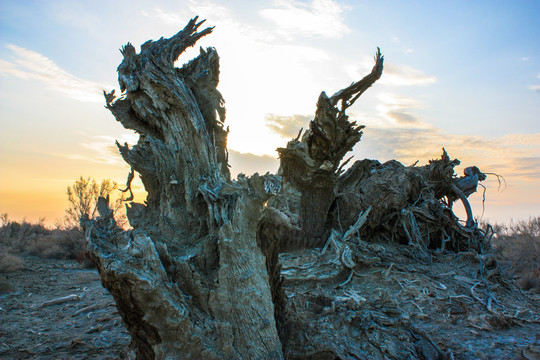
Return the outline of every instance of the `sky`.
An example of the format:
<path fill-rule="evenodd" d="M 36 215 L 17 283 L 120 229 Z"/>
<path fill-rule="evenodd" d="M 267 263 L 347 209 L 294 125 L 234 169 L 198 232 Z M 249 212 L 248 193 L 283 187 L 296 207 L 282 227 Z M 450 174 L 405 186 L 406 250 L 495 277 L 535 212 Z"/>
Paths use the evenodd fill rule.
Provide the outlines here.
<path fill-rule="evenodd" d="M 354 160 L 369 158 L 384 162 L 394 158 L 407 165 L 440 157 L 443 146 L 452 158 L 460 158 L 459 176 L 464 167 L 477 165 L 483 172 L 502 175 L 507 185 L 500 188 L 496 175 L 489 175 L 480 191 L 470 197 L 476 218 L 501 224 L 540 215 L 540 5 L 540 1 L 436 1 L 280 0 L 150 1 L 0 0 L 0 213 L 7 213 L 11 219 L 42 219 L 51 224 L 63 216 L 68 204 L 66 190 L 79 176 L 114 180 L 123 185 L 130 171 L 114 147 L 115 140 L 135 144 L 138 136 L 122 127 L 104 107 L 103 90 L 119 92 L 116 70 L 122 59 L 118 49 L 129 41 L 138 47 L 147 40 L 173 36 L 196 14 L 215 30 L 178 59 L 178 67 L 198 54 L 198 46 L 215 47 L 222 61 L 219 88 L 226 101 L 230 159 L 233 173 L 275 172 L 278 167 L 276 148 L 282 147 L 312 120 L 318 95 L 324 90 L 329 96 L 370 72 L 377 46 L 386 58 L 383 77 L 348 110 L 351 120 L 366 126 L 362 140 L 353 149 Z M 464 216 L 458 204 L 455 212 Z M 139 190 L 139 202 L 145 198 Z"/>

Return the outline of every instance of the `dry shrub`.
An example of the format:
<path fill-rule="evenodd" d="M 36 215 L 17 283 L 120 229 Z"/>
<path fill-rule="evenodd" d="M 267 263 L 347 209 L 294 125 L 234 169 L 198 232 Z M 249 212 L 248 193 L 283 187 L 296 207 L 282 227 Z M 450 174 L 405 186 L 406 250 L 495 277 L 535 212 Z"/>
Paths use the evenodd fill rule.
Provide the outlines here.
<path fill-rule="evenodd" d="M 540 293 L 540 217 L 532 218 L 526 221 L 512 222 L 508 225 L 499 225 L 495 226 L 495 230 L 494 245 L 502 258 L 511 268 L 518 283 L 525 290 L 533 290 Z"/>
<path fill-rule="evenodd" d="M 88 268 L 86 269 L 94 268 L 95 266 L 88 257 L 87 257 L 85 252 L 83 250 L 76 255 L 75 260 L 80 264 L 82 268 Z"/>
<path fill-rule="evenodd" d="M 522 289 L 527 290 L 533 290 L 536 292 L 540 292 L 540 270 L 536 270 L 527 272 L 524 272 L 522 276 L 519 278 L 518 283 Z"/>
<path fill-rule="evenodd" d="M 24 262 L 20 257 L 10 254 L 6 253 L 2 253 L 1 255 L 0 253 L 0 273 L 6 273 L 15 272 L 23 269 L 24 267 Z"/>
<path fill-rule="evenodd" d="M 13 221 L 2 221 L 3 225 L 0 228 L 0 247 L 4 253 L 33 255 L 46 258 L 63 259 L 75 259 L 78 253 L 84 252 L 85 240 L 83 234 L 75 228 L 67 229 L 55 228 L 57 229 L 50 229 L 45 226 L 42 221 L 34 224 L 26 221 L 20 223 Z"/>
<path fill-rule="evenodd" d="M 54 229 L 45 234 L 28 240 L 24 251 L 30 254 L 46 258 L 61 259 L 75 259 L 78 253 L 84 250 L 85 240 L 84 242 L 84 237 L 79 231 L 74 229 L 68 230 L 64 230 Z"/>
<path fill-rule="evenodd" d="M 0 275 L 0 296 L 1 296 L 14 291 L 14 287 L 13 286 L 6 277 L 1 274 Z"/>

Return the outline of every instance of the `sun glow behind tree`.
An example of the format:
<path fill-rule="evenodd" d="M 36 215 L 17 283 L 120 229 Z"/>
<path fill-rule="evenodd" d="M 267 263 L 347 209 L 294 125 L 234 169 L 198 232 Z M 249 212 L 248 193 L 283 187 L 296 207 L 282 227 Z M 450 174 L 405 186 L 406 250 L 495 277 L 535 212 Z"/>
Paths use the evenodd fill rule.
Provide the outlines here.
<path fill-rule="evenodd" d="M 95 2 L 92 6 L 77 2 L 2 2 L 0 57 L 0 209 L 14 218 L 46 216 L 49 222 L 62 215 L 66 205 L 64 188 L 80 175 L 111 179 L 123 184 L 130 169 L 122 166 L 113 139 L 134 144 L 137 137 L 110 121 L 110 116 L 104 108 L 101 90 L 113 90 L 117 75 L 114 71 L 120 59 L 119 45 L 129 41 L 138 46 L 148 39 L 174 33 L 195 13 L 207 19 L 207 26 L 215 26 L 213 38 L 203 40 L 200 46 L 215 46 L 221 58 L 221 78 L 219 88 L 226 100 L 231 162 L 254 164 L 242 171 L 264 170 L 276 148 L 284 146 L 291 137 L 283 125 L 285 121 L 312 118 L 315 101 L 323 88 L 331 95 L 342 84 L 352 82 L 369 67 L 371 53 L 379 45 L 387 57 L 386 71 L 377 88 L 372 89 L 350 113 L 351 119 L 367 126 L 363 139 L 353 151 L 355 158 L 397 159 L 406 164 L 438 157 L 442 146 L 466 165 L 477 164 L 483 171 L 504 174 L 509 185 L 505 192 L 497 192 L 497 179 L 488 179 L 486 217 L 500 221 L 527 217 L 539 209 L 540 190 L 535 185 L 540 179 L 540 130 L 537 120 L 540 109 L 538 98 L 540 56 L 536 40 L 540 29 L 534 15 L 540 11 L 536 3 L 496 4 L 489 2 L 420 3 L 327 1 L 254 1 L 249 3 L 188 1 L 138 5 L 126 2 Z M 194 48 L 179 61 L 188 61 L 199 48 Z M 284 20 L 292 16 L 298 20 L 292 25 Z M 482 213 L 478 198 L 475 213 Z M 116 16 L 121 10 L 125 15 L 121 19 Z"/>

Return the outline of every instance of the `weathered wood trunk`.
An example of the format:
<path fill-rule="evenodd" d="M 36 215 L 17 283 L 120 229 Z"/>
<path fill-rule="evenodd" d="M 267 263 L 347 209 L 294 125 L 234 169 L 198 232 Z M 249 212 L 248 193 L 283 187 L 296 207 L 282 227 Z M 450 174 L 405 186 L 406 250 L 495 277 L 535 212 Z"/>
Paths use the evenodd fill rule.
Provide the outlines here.
<path fill-rule="evenodd" d="M 104 284 L 112 293 L 132 335 L 138 358 L 276 358 L 282 358 L 281 344 L 278 339 L 264 257 L 256 241 L 256 231 L 275 178 L 271 176 L 257 176 L 231 181 L 227 165 L 226 130 L 222 127 L 225 115 L 222 97 L 216 89 L 219 73 L 219 59 L 215 49 L 202 50 L 198 57 L 180 69 L 174 67 L 174 62 L 182 52 L 212 30 L 196 31 L 200 25 L 194 18 L 185 28 L 173 37 L 143 44 L 139 55 L 130 43 L 121 50 L 125 58 L 118 69 L 121 89 L 126 92 L 125 98 L 115 99 L 112 93 L 107 95 L 107 106 L 122 125 L 141 134 L 136 146 L 118 145 L 123 158 L 140 175 L 148 195 L 146 204 L 132 204 L 128 209 L 128 217 L 134 230 L 120 233 L 103 220 L 86 227 L 89 240 L 88 252 L 97 264 Z"/>
<path fill-rule="evenodd" d="M 354 224 L 359 214 L 374 204 L 367 228 L 379 232 L 377 224 L 418 200 L 421 192 L 417 186 L 397 187 L 393 201 L 388 199 L 382 181 L 367 181 L 374 173 L 372 163 L 358 162 L 342 175 L 343 157 L 360 139 L 363 127 L 350 122 L 345 112 L 383 73 L 383 57 L 377 52 L 372 72 L 363 79 L 329 97 L 323 91 L 318 100 L 315 118 L 302 136 L 290 141 L 286 148 L 278 149 L 281 165 L 278 174 L 242 176 L 233 181 L 228 171 L 224 103 L 217 89 L 219 74 L 219 58 L 214 48 L 201 49 L 199 56 L 179 69 L 173 64 L 181 53 L 213 30 L 209 28 L 197 32 L 201 24 L 195 17 L 182 31 L 170 38 L 145 42 L 138 54 L 130 43 L 122 48 L 123 60 L 118 69 L 120 87 L 124 93 L 118 100 L 113 93 L 105 94 L 108 109 L 125 128 L 134 130 L 141 136 L 134 147 L 117 144 L 124 159 L 141 178 L 148 195 L 145 204 L 131 203 L 126 211 L 133 230 L 123 231 L 116 226 L 106 205 L 101 207 L 98 221 L 82 220 L 88 242 L 87 253 L 98 268 L 104 285 L 112 294 L 131 334 L 137 358 L 248 359 L 280 359 L 288 356 L 289 344 L 294 343 L 297 350 L 303 340 L 283 288 L 278 255 L 285 251 L 323 245 L 329 236 Z M 422 174 L 395 165 L 393 179 L 408 179 L 407 185 L 417 180 L 427 187 L 431 186 Z M 363 196 L 365 188 L 372 192 L 368 197 Z M 446 163 L 453 170 L 454 163 Z"/>

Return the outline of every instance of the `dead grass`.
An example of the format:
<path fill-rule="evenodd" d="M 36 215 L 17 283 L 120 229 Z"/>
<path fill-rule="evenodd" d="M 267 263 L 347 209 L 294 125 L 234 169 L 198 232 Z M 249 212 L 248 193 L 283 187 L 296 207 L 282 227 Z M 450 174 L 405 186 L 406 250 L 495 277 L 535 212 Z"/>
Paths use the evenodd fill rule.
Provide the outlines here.
<path fill-rule="evenodd" d="M 1 253 L 0 256 L 0 273 L 9 273 L 13 272 L 18 271 L 24 268 L 24 260 L 17 256 L 7 253 Z"/>
<path fill-rule="evenodd" d="M 0 227 L 0 272 L 6 272 L 15 271 L 24 266 L 20 255 L 29 255 L 55 259 L 81 259 L 84 252 L 85 240 L 83 234 L 75 228 L 68 229 L 54 228 L 53 229 L 46 227 L 42 221 L 35 223 L 31 223 L 27 221 L 17 222 L 8 220 L 6 214 L 2 218 L 2 224 Z"/>
<path fill-rule="evenodd" d="M 495 235 L 493 239 L 494 245 L 498 252 L 503 262 L 510 268 L 519 284 L 524 290 L 530 290 L 540 293 L 540 217 L 532 218 L 525 221 L 512 222 L 508 225 L 498 225 L 494 226 Z"/>
<path fill-rule="evenodd" d="M 0 219 L 0 273 L 7 273 L 17 271 L 24 268 L 24 262 L 19 255 L 30 255 L 54 259 L 75 259 L 84 266 L 89 266 L 89 262 L 84 255 L 85 240 L 83 234 L 75 228 L 47 228 L 42 221 L 37 223 L 9 221 L 7 215 L 3 214 Z M 521 287 L 525 290 L 530 290 L 540 293 L 540 217 L 532 217 L 526 221 L 511 222 L 507 225 L 494 224 L 493 244 L 499 255 L 500 261 L 508 267 Z"/>

